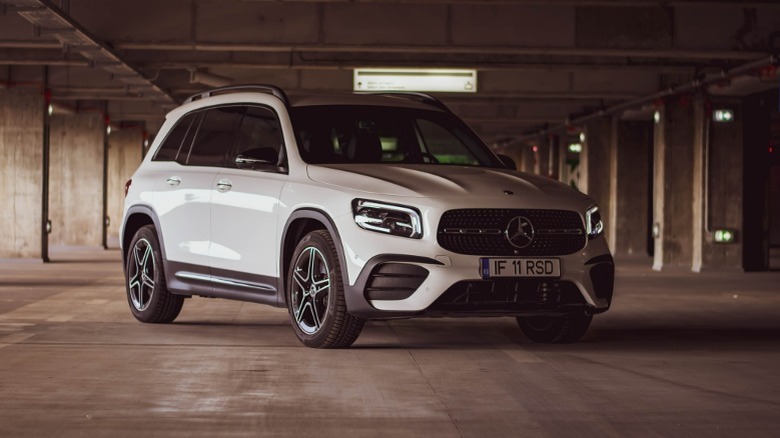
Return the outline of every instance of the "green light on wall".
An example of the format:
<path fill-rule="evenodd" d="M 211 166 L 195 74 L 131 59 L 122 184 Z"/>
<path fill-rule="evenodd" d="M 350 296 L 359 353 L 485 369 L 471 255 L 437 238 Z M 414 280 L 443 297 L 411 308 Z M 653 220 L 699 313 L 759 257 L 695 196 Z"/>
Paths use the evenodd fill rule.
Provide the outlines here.
<path fill-rule="evenodd" d="M 736 239 L 736 231 L 732 229 L 720 229 L 714 231 L 713 236 L 715 243 L 734 243 Z"/>
<path fill-rule="evenodd" d="M 734 121 L 734 111 L 729 109 L 717 109 L 713 111 L 713 121 L 720 123 L 728 123 Z"/>

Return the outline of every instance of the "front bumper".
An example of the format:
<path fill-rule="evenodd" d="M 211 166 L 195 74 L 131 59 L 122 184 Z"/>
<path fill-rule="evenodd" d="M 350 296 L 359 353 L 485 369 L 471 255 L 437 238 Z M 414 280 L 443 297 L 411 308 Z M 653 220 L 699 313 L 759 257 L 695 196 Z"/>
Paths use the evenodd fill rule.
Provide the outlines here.
<path fill-rule="evenodd" d="M 561 260 L 561 277 L 554 279 L 507 278 L 483 280 L 479 274 L 479 257 L 450 253 L 428 257 L 399 254 L 384 254 L 375 256 L 366 262 L 354 283 L 344 288 L 348 311 L 356 316 L 367 319 L 385 319 L 421 316 L 510 316 L 544 314 L 561 314 L 579 310 L 592 314 L 604 312 L 610 307 L 613 293 L 614 275 L 614 262 L 607 247 L 604 236 L 588 241 L 585 249 L 574 254 L 555 257 Z"/>

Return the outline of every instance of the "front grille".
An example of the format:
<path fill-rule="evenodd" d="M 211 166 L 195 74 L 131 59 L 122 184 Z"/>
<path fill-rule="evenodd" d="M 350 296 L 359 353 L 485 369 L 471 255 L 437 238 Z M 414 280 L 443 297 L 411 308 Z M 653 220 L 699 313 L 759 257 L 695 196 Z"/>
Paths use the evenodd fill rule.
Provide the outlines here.
<path fill-rule="evenodd" d="M 445 212 L 440 221 L 437 234 L 438 244 L 446 249 L 459 254 L 494 256 L 547 256 L 571 254 L 583 249 L 587 240 L 581 216 L 577 212 L 562 210 L 518 209 L 460 209 Z M 536 235 L 529 245 L 524 248 L 518 248 L 510 243 L 505 234 L 510 221 L 517 217 L 526 217 L 532 224 Z"/>
<path fill-rule="evenodd" d="M 571 282 L 555 280 L 550 281 L 546 280 L 513 278 L 502 278 L 489 280 L 462 281 L 453 285 L 438 298 L 426 311 L 430 314 L 445 313 L 515 313 L 519 312 L 563 310 L 585 305 L 585 301 L 576 286 Z"/>

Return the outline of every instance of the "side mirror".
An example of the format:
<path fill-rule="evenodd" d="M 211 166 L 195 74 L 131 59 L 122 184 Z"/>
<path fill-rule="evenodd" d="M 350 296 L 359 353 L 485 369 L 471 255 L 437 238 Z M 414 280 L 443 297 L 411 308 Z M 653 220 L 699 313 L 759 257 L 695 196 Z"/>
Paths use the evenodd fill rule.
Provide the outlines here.
<path fill-rule="evenodd" d="M 517 170 L 517 168 L 516 164 L 514 160 L 508 156 L 500 154 L 498 154 L 498 157 L 503 164 L 508 168 L 513 170 Z"/>
<path fill-rule="evenodd" d="M 262 166 L 276 166 L 278 159 L 278 154 L 275 149 L 268 147 L 256 148 L 247 150 L 238 155 L 235 160 L 236 166 L 240 169 L 255 169 Z"/>

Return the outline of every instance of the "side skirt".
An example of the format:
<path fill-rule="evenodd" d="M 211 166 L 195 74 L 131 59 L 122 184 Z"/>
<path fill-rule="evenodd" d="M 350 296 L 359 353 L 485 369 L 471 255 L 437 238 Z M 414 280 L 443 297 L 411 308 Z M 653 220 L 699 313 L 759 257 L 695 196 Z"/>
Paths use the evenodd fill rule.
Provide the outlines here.
<path fill-rule="evenodd" d="M 279 307 L 278 291 L 277 286 L 279 279 L 275 277 L 270 277 L 225 270 L 211 270 L 207 267 L 183 263 L 168 261 L 166 268 L 166 279 L 169 291 L 176 294 L 190 296 L 194 295 L 213 298 L 219 298 L 264 304 Z"/>

